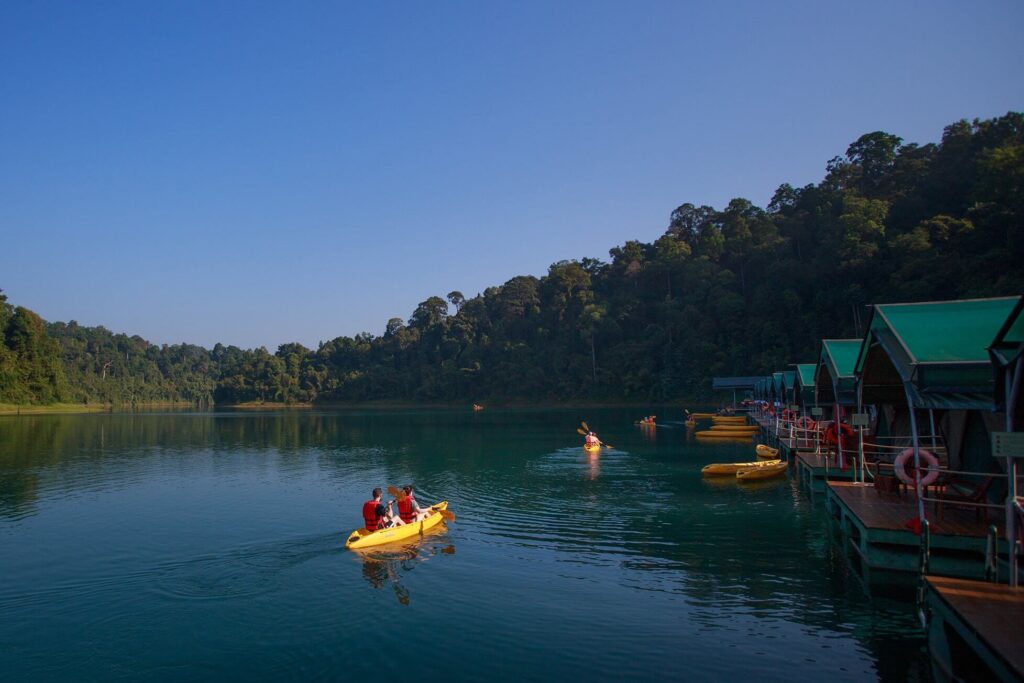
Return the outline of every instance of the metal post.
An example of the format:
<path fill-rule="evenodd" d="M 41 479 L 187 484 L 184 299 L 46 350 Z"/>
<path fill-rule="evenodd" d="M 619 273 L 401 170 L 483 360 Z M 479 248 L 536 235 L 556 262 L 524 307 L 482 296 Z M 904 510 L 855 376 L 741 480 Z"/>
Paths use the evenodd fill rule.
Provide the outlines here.
<path fill-rule="evenodd" d="M 915 477 L 915 490 L 918 502 L 918 509 L 919 519 L 923 522 L 925 519 L 925 513 L 920 472 L 920 452 L 919 433 L 917 425 L 914 402 L 911 393 L 909 381 L 904 381 L 904 387 L 907 398 L 910 415 L 910 421 L 912 433 L 912 440 L 914 455 Z"/>
<path fill-rule="evenodd" d="M 936 432 L 934 416 L 934 410 L 930 408 L 929 411 L 929 416 L 931 433 L 931 437 L 933 456 L 936 449 L 937 449 Z"/>
<path fill-rule="evenodd" d="M 855 473 L 855 481 L 859 479 L 859 483 L 863 484 L 866 483 L 864 473 L 864 426 L 858 426 L 858 461 Z M 862 398 L 862 384 L 858 381 L 857 388 L 857 414 L 863 413 Z"/>
<path fill-rule="evenodd" d="M 1008 481 L 1006 507 L 1006 533 L 1008 552 L 1009 575 L 1008 582 L 1011 587 L 1018 587 L 1018 565 L 1016 547 L 1016 516 L 1014 507 L 1017 495 L 1017 466 L 1015 458 L 1007 457 L 1007 469 Z M 1019 356 L 1014 363 L 1013 378 L 1011 382 L 1009 368 L 1006 369 L 1006 428 L 1008 432 L 1014 431 L 1014 409 L 1019 395 L 1023 361 Z"/>

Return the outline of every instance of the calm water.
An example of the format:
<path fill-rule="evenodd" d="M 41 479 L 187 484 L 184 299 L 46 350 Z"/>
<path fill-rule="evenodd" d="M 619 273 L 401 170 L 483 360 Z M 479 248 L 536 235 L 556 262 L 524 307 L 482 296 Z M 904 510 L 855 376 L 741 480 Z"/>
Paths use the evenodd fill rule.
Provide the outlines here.
<path fill-rule="evenodd" d="M 927 660 L 912 604 L 869 597 L 839 552 L 820 504 L 805 497 L 790 478 L 744 486 L 709 484 L 698 473 L 706 462 L 754 459 L 750 445 L 696 445 L 679 422 L 643 432 L 631 423 L 640 413 L 617 410 L 489 411 L 441 411 L 79 415 L 0 418 L 0 681 L 335 679 L 403 674 L 422 680 L 680 679 L 695 680 L 929 680 Z M 357 553 L 342 548 L 347 533 L 361 525 L 360 508 L 372 487 L 416 483 L 421 501 L 448 499 L 459 520 L 409 547 Z M 581 416 L 617 449 L 588 457 L 575 432 Z"/>

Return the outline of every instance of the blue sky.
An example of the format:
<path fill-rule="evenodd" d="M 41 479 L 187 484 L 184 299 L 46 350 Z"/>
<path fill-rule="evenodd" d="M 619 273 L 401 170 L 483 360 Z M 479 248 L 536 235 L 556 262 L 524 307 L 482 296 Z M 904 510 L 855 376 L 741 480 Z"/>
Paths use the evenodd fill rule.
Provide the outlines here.
<path fill-rule="evenodd" d="M 881 129 L 913 142 L 938 141 L 944 126 L 961 118 L 988 118 L 1024 108 L 1022 2 L 466 2 L 387 3 L 11 2 L 0 4 L 0 286 L 14 303 L 32 308 L 49 320 L 71 320 L 140 335 L 156 343 L 228 343 L 248 347 L 298 341 L 314 348 L 319 340 L 366 331 L 379 335 L 390 317 L 408 318 L 419 301 L 457 289 L 470 296 L 519 274 L 543 274 L 558 259 L 607 256 L 608 249 L 632 238 L 651 242 L 664 232 L 670 211 L 684 201 L 721 207 L 738 195 L 765 206 L 778 185 L 819 182 L 827 162 L 863 133 Z"/>

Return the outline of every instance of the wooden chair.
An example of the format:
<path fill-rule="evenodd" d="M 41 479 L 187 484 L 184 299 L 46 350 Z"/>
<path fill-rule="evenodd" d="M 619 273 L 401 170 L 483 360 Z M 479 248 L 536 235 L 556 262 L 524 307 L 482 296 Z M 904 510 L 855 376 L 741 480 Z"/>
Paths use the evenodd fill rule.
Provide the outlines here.
<path fill-rule="evenodd" d="M 997 478 L 990 476 L 985 476 L 979 479 L 973 478 L 950 476 L 944 483 L 943 487 L 939 494 L 939 501 L 937 505 L 940 520 L 943 516 L 944 510 L 947 505 L 952 507 L 971 508 L 975 513 L 975 517 L 980 521 L 982 512 L 985 512 L 985 520 L 988 520 L 988 509 L 976 506 L 986 502 L 989 489 Z M 971 505 L 962 505 L 966 503 Z"/>

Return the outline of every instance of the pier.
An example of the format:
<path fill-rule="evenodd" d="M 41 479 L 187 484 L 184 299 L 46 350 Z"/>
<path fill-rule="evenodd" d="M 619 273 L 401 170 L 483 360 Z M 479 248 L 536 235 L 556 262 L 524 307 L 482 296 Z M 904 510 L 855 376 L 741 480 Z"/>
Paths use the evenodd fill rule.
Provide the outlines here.
<path fill-rule="evenodd" d="M 928 617 L 928 638 L 933 664 L 940 680 L 971 680 L 1024 681 L 1024 647 L 1020 647 L 1021 628 L 1024 623 L 1024 589 L 994 583 L 933 576 L 926 579 L 925 607 Z"/>

